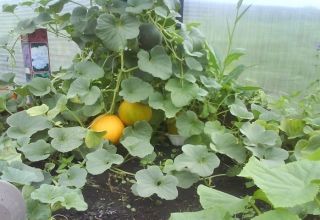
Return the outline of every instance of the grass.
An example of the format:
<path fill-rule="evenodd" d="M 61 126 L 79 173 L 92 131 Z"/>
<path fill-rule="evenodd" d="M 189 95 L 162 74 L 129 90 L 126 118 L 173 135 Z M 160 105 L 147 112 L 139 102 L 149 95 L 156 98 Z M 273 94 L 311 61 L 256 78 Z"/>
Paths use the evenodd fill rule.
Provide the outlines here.
<path fill-rule="evenodd" d="M 242 76 L 241 81 L 244 83 L 262 86 L 268 92 L 276 95 L 287 93 L 306 88 L 313 80 L 320 78 L 320 69 L 316 67 L 320 63 L 320 59 L 316 56 L 320 52 L 316 50 L 320 42 L 320 15 L 319 10 L 311 8 L 293 8 L 253 6 L 243 18 L 236 32 L 234 44 L 234 48 L 245 48 L 246 56 L 240 61 L 249 66 L 255 66 L 247 70 Z M 210 44 L 215 48 L 218 54 L 224 54 L 226 50 L 227 38 L 227 18 L 230 22 L 234 15 L 235 5 L 204 2 L 198 3 L 187 1 L 185 5 L 185 21 L 195 21 L 201 23 L 200 29 L 204 32 L 208 39 Z"/>

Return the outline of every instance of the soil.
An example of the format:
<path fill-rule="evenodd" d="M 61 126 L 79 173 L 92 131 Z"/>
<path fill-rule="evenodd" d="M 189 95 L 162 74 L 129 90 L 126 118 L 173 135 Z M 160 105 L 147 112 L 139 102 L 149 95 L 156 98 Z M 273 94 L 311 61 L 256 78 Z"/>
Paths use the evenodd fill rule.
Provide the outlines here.
<path fill-rule="evenodd" d="M 155 196 L 150 198 L 141 198 L 133 195 L 130 188 L 132 184 L 129 179 L 125 178 L 121 179 L 110 171 L 97 176 L 89 176 L 88 180 L 88 184 L 84 187 L 83 192 L 84 197 L 89 206 L 87 211 L 83 212 L 78 212 L 74 210 L 65 210 L 58 213 L 55 217 L 58 220 L 135 220 L 165 220 L 169 219 L 171 213 L 175 212 L 198 211 L 202 209 L 196 191 L 197 185 L 189 189 L 179 189 L 179 195 L 177 199 L 170 201 L 161 200 Z M 216 189 L 238 196 L 243 196 L 249 193 L 244 184 L 244 179 L 237 177 L 223 177 L 216 177 L 213 183 Z M 131 164 L 126 164 L 126 168 L 131 167 L 138 167 L 133 163 Z M 224 168 L 220 168 L 214 173 L 223 173 Z"/>

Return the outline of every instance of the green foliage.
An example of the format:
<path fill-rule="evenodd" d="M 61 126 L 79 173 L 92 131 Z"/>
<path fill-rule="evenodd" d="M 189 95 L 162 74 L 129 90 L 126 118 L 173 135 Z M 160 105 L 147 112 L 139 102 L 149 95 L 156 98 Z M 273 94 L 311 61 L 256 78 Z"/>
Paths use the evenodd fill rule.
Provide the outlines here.
<path fill-rule="evenodd" d="M 76 210 L 80 211 L 84 211 L 87 209 L 87 205 L 84 201 L 82 193 L 78 190 L 76 189 L 72 189 L 62 186 L 56 186 L 44 184 L 43 183 L 40 187 L 31 193 L 31 198 L 34 200 L 38 200 L 43 203 L 46 204 L 50 204 L 51 206 L 59 204 L 67 209 L 75 208 Z"/>
<path fill-rule="evenodd" d="M 116 154 L 116 149 L 113 147 L 109 147 L 109 149 L 99 149 L 93 152 L 86 155 L 87 160 L 86 164 L 86 168 L 90 174 L 96 175 L 100 174 L 104 172 L 108 169 L 111 168 L 112 164 L 121 164 L 123 161 L 123 157 L 120 155 Z"/>
<path fill-rule="evenodd" d="M 182 148 L 183 154 L 177 156 L 174 161 L 174 164 L 178 171 L 182 170 L 186 168 L 191 171 L 191 172 L 199 175 L 200 176 L 208 176 L 212 174 L 214 169 L 218 166 L 220 162 L 217 156 L 213 153 L 208 152 L 207 147 L 203 145 L 184 145 Z"/>
<path fill-rule="evenodd" d="M 54 150 L 49 143 L 48 143 L 43 140 L 39 140 L 35 142 L 23 145 L 19 150 L 22 152 L 27 159 L 33 162 L 47 159 L 50 155 L 50 154 L 54 152 Z"/>
<path fill-rule="evenodd" d="M 1 179 L 18 184 L 25 185 L 29 185 L 34 182 L 40 182 L 44 180 L 44 177 L 41 169 L 31 167 L 21 162 L 15 161 L 17 162 L 13 162 L 2 170 L 2 174 Z"/>
<path fill-rule="evenodd" d="M 135 175 L 135 178 L 137 182 L 132 186 L 133 192 L 140 196 L 144 197 L 148 197 L 155 193 L 161 198 L 168 200 L 172 200 L 176 198 L 178 195 L 177 187 L 178 183 L 178 179 L 173 176 L 168 174 L 164 176 L 159 167 L 155 166 L 151 166 L 146 169 L 138 171 Z"/>
<path fill-rule="evenodd" d="M 133 126 L 125 128 L 124 132 L 123 133 L 123 139 L 121 140 L 121 144 L 125 147 L 132 156 L 136 156 L 142 158 L 152 153 L 154 149 L 150 142 L 152 132 L 152 128 L 147 122 L 143 121 L 139 122 L 136 122 Z"/>
<path fill-rule="evenodd" d="M 251 158 L 239 175 L 245 177 L 252 178 L 257 186 L 265 193 L 267 197 L 272 203 L 274 207 L 292 207 L 309 202 L 314 200 L 318 193 L 319 185 L 315 180 L 319 180 L 320 176 L 319 169 L 320 164 L 312 161 L 304 160 L 293 162 L 277 167 L 271 167 L 271 168 L 254 158 Z M 313 172 L 309 171 L 313 170 Z"/>
<path fill-rule="evenodd" d="M 111 50 L 116 51 L 123 50 L 127 45 L 127 40 L 132 39 L 137 37 L 139 33 L 139 27 L 140 23 L 137 18 L 133 16 L 128 14 L 124 14 L 119 18 L 118 18 L 111 14 L 103 14 L 98 17 L 97 23 L 97 27 L 96 32 L 97 36 L 101 39 L 106 47 Z"/>
<path fill-rule="evenodd" d="M 150 52 L 150 54 L 146 51 L 142 50 L 137 54 L 138 60 L 138 66 L 141 70 L 146 72 L 150 74 L 154 77 L 159 78 L 163 80 L 165 80 L 169 79 L 172 74 L 172 65 L 170 57 L 167 54 L 164 48 L 160 46 L 155 46 L 157 47 L 152 48 Z"/>
<path fill-rule="evenodd" d="M 172 200 L 178 197 L 178 187 L 186 189 L 199 182 L 206 184 L 198 186 L 198 193 L 203 210 L 192 213 L 173 213 L 170 219 L 233 219 L 240 216 L 252 219 L 298 219 L 310 214 L 319 214 L 320 98 L 319 81 L 312 84 L 309 92 L 304 91 L 272 101 L 263 91 L 255 87 L 239 85 L 237 79 L 247 68 L 238 62 L 244 54 L 231 48 L 236 25 L 249 7 L 242 9 L 242 0 L 238 3 L 235 21 L 228 29 L 229 42 L 227 52 L 223 57 L 217 55 L 194 24 L 181 24 L 177 19 L 180 5 L 178 0 L 148 1 L 135 0 L 121 1 L 112 0 L 108 1 L 96 0 L 88 7 L 76 5 L 70 14 L 63 11 L 65 4 L 74 4 L 74 1 L 62 0 L 52 2 L 46 1 L 27 1 L 14 5 L 3 5 L 3 11 L 13 13 L 18 6 L 32 6 L 39 15 L 20 21 L 15 31 L 19 35 L 33 32 L 38 27 L 46 28 L 58 37 L 64 37 L 74 41 L 82 50 L 74 59 L 71 67 L 64 67 L 53 73 L 51 78 L 35 78 L 23 86 L 15 85 L 13 73 L 0 74 L 0 86 L 8 86 L 9 90 L 0 95 L 1 130 L 0 145 L 0 178 L 14 183 L 22 187 L 28 210 L 28 219 L 48 219 L 56 211 L 61 208 L 83 211 L 87 209 L 81 190 L 86 185 L 88 173 L 96 176 L 107 171 L 129 178 L 133 183 L 132 190 L 135 195 L 143 197 L 157 196 L 166 200 Z M 123 130 L 120 142 L 114 145 L 103 139 L 108 132 L 96 132 L 91 129 L 92 121 L 100 115 L 106 114 L 115 115 L 122 100 L 147 104 L 153 109 L 153 117 L 150 122 L 139 121 Z M 224 174 L 215 175 L 215 168 L 229 160 L 227 175 L 244 177 L 258 189 L 251 195 L 239 198 L 212 188 L 215 178 Z M 178 131 L 175 137 L 185 139 L 185 144 L 170 154 L 158 144 L 168 134 L 164 125 L 173 120 L 172 126 Z M 121 169 L 121 165 L 132 159 L 138 160 L 143 167 L 135 174 Z M 13 57 L 14 51 L 2 42 L 1 46 Z M 264 213 L 259 209 L 257 199 L 267 207 Z M 43 165 L 43 170 L 37 168 L 39 160 Z"/>
<path fill-rule="evenodd" d="M 45 117 L 41 116 L 36 116 L 32 117 L 25 111 L 15 113 L 7 118 L 7 122 L 10 127 L 7 131 L 7 135 L 12 138 L 16 139 L 23 138 L 28 138 L 30 137 L 37 132 L 40 131 L 50 128 L 51 128 L 51 124 Z"/>
<path fill-rule="evenodd" d="M 240 199 L 236 197 L 230 195 L 207 187 L 202 185 L 200 185 L 197 190 L 198 195 L 200 196 L 200 200 L 201 206 L 205 209 L 209 209 L 213 208 L 218 209 L 224 209 L 233 215 L 241 212 L 245 209 L 249 202 L 250 201 L 246 198 L 244 199 Z"/>
<path fill-rule="evenodd" d="M 141 101 L 146 100 L 153 91 L 153 87 L 148 83 L 147 83 L 140 79 L 136 77 L 130 77 L 130 78 L 123 80 L 121 86 L 122 89 L 120 93 L 118 94 L 121 96 L 127 101 L 132 103 Z"/>
<path fill-rule="evenodd" d="M 85 136 L 85 129 L 84 129 L 80 127 L 69 127 L 67 128 L 53 128 L 48 131 L 49 136 L 52 138 L 51 144 L 53 148 L 60 152 L 64 152 L 63 153 L 71 151 L 77 148 L 82 144 L 83 144 L 83 140 Z"/>

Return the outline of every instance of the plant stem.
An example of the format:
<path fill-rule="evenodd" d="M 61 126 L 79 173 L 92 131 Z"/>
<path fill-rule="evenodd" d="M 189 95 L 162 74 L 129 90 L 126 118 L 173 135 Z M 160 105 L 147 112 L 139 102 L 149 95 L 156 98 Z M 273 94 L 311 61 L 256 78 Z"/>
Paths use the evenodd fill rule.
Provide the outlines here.
<path fill-rule="evenodd" d="M 168 37 L 173 38 L 173 36 L 169 33 L 168 32 L 165 28 L 160 25 L 154 20 L 150 14 L 148 14 L 149 18 L 151 21 L 161 32 L 166 45 L 172 53 L 175 58 L 180 61 L 184 61 L 180 58 L 179 58 L 175 51 L 172 47 L 168 41 L 170 40 L 165 36 L 167 35 Z"/>
<path fill-rule="evenodd" d="M 102 65 L 102 67 L 103 69 L 107 61 L 111 56 L 112 58 L 112 55 L 108 55 L 110 56 L 107 56 Z"/>
<path fill-rule="evenodd" d="M 86 6 L 75 1 L 71 0 L 70 1 L 70 2 L 80 6 L 83 7 L 87 8 L 86 7 Z M 91 2 L 92 2 L 92 1 L 91 0 Z"/>
<path fill-rule="evenodd" d="M 180 70 L 181 82 L 182 88 L 184 85 L 184 74 L 183 63 L 184 62 L 180 61 Z"/>
<path fill-rule="evenodd" d="M 110 170 L 115 173 L 120 175 L 127 174 L 125 175 L 135 176 L 135 174 L 122 170 L 118 168 L 111 168 Z"/>
<path fill-rule="evenodd" d="M 68 110 L 72 116 L 81 126 L 81 127 L 85 127 L 83 123 L 82 123 L 80 119 L 74 112 L 69 109 Z"/>
<path fill-rule="evenodd" d="M 240 8 L 237 8 L 236 15 L 235 19 L 233 23 L 232 30 L 230 30 L 229 22 L 228 25 L 228 41 L 227 52 L 225 58 L 226 56 L 225 61 L 226 59 L 229 55 L 231 51 L 231 49 L 233 42 L 234 35 L 237 25 L 239 21 L 239 16 Z M 222 78 L 226 68 L 226 66 L 224 63 L 222 69 L 220 73 L 220 77 Z"/>
<path fill-rule="evenodd" d="M 124 70 L 123 72 L 127 73 L 128 72 L 134 71 L 135 70 L 140 68 L 138 66 L 134 66 L 136 67 L 133 67 L 129 69 Z"/>
<path fill-rule="evenodd" d="M 122 49 L 120 53 L 120 58 L 121 64 L 120 69 L 118 73 L 116 84 L 116 87 L 115 87 L 113 96 L 112 101 L 110 108 L 108 112 L 109 114 L 113 114 L 114 113 L 116 98 L 118 94 L 120 88 L 122 77 L 122 75 L 124 71 L 124 54 Z"/>
<path fill-rule="evenodd" d="M 213 175 L 208 177 L 204 177 L 202 178 L 203 180 L 208 179 L 216 178 L 217 177 L 226 176 L 226 174 L 215 174 L 217 175 Z"/>
<path fill-rule="evenodd" d="M 320 207 L 320 201 L 317 197 L 316 195 L 315 200 L 319 207 Z"/>
<path fill-rule="evenodd" d="M 253 203 L 251 205 L 252 207 L 258 215 L 261 215 L 262 213 L 257 206 Z"/>

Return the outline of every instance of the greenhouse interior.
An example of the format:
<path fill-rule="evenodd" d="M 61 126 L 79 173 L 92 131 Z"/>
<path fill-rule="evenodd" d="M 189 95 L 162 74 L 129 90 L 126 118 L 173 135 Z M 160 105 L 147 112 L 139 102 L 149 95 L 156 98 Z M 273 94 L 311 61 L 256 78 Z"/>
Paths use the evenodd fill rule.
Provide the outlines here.
<path fill-rule="evenodd" d="M 320 220 L 320 0 L 0 0 L 0 220 Z"/>

